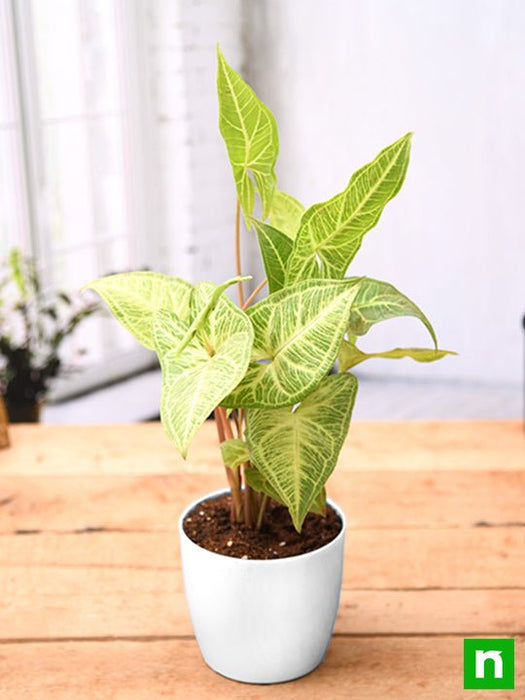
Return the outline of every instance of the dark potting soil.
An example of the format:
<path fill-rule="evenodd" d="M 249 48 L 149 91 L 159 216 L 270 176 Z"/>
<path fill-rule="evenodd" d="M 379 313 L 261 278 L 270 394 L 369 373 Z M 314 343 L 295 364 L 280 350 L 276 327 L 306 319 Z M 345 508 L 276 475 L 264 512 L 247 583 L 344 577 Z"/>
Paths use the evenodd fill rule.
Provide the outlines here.
<path fill-rule="evenodd" d="M 227 495 L 203 501 L 187 515 L 183 523 L 184 531 L 193 542 L 210 551 L 232 557 L 250 559 L 272 559 L 289 557 L 313 551 L 332 541 L 342 529 L 342 521 L 331 506 L 327 506 L 327 514 L 325 518 L 319 515 L 310 513 L 305 519 L 301 533 L 296 532 L 287 509 L 283 506 L 272 501 L 267 508 L 261 530 L 247 529 L 243 525 L 230 522 L 230 496 Z"/>

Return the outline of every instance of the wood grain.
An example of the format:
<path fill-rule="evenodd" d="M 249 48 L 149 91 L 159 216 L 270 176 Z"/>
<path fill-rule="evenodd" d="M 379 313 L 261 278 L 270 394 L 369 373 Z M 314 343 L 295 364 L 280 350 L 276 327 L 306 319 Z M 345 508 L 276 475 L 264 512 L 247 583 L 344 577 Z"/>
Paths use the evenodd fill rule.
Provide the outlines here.
<path fill-rule="evenodd" d="M 53 567 L 27 570 L 21 567 L 8 567 L 3 570 L 0 582 L 0 640 L 49 639 L 69 639 L 189 636 L 193 634 L 186 607 L 180 572 L 127 569 L 93 569 Z M 421 590 L 364 590 L 348 588 L 343 590 L 336 628 L 337 634 L 422 634 L 429 630 L 436 634 L 476 634 L 480 635 L 525 634 L 525 589 Z"/>
<path fill-rule="evenodd" d="M 462 663 L 462 638 L 454 636 L 430 637 L 384 637 L 369 636 L 360 638 L 335 637 L 324 662 L 313 674 L 289 683 L 271 686 L 257 686 L 234 683 L 214 673 L 205 667 L 194 640 L 89 642 L 0 644 L 0 663 L 2 671 L 2 700 L 32 700 L 36 698 L 51 698 L 57 700 L 153 700 L 160 698 L 217 698 L 251 700 L 270 698 L 274 700 L 313 700 L 320 697 L 335 700 L 458 700 L 467 696 L 463 690 Z M 516 686 L 514 691 L 497 691 L 498 700 L 517 700 L 525 696 L 525 664 L 519 663 L 516 668 Z M 525 658 L 525 640 L 519 637 L 516 641 L 516 659 Z M 470 690 L 467 700 L 487 700 L 487 692 Z"/>
<path fill-rule="evenodd" d="M 312 675 L 285 685 L 266 687 L 235 684 L 210 672 L 200 658 L 184 602 L 176 528 L 179 512 L 192 500 L 225 484 L 212 425 L 203 426 L 186 463 L 179 459 L 158 424 L 126 426 L 12 426 L 12 448 L 0 451 L 0 698 L 9 700 L 169 698 L 339 698 L 365 700 L 458 700 L 462 697 L 462 640 L 464 636 L 516 637 L 516 691 L 500 691 L 497 698 L 525 698 L 525 469 L 525 439 L 521 423 L 513 422 L 409 423 L 356 423 L 343 450 L 339 466 L 329 485 L 329 494 L 344 508 L 348 521 L 344 583 L 335 637 L 325 663 Z M 485 700 L 486 695 L 468 690 L 468 700 Z"/>
<path fill-rule="evenodd" d="M 344 585 L 350 588 L 396 589 L 401 588 L 519 588 L 525 585 L 523 554 L 525 550 L 525 528 L 494 528 L 406 530 L 355 530 L 347 533 Z M 0 577 L 4 566 L 19 566 L 30 575 L 38 576 L 44 567 L 61 567 L 89 569 L 101 568 L 175 571 L 179 569 L 178 539 L 174 533 L 138 533 L 96 532 L 87 534 L 57 534 L 51 533 L 36 535 L 0 536 Z"/>
<path fill-rule="evenodd" d="M 0 477 L 0 532 L 38 529 L 70 531 L 86 528 L 105 528 L 131 530 L 174 530 L 179 513 L 191 502 L 211 491 L 225 487 L 224 471 L 218 469 L 212 474 L 185 474 L 126 476 L 8 476 Z M 328 492 L 345 511 L 350 528 L 430 527 L 465 527 L 479 524 L 502 525 L 525 522 L 525 471 L 479 472 L 474 480 L 470 471 L 376 472 L 336 472 L 329 481 Z"/>
<path fill-rule="evenodd" d="M 185 462 L 179 457 L 158 423 L 127 425 L 82 426 L 20 425 L 11 426 L 12 449 L 0 452 L 0 475 L 43 474 L 122 474 L 200 473 L 215 472 L 220 465 L 214 426 L 210 422 L 205 424 L 195 439 Z M 521 421 L 476 421 L 414 422 L 354 422 L 342 452 L 338 469 L 365 471 L 390 470 L 400 471 L 443 470 L 519 470 L 525 468 L 525 435 Z"/>

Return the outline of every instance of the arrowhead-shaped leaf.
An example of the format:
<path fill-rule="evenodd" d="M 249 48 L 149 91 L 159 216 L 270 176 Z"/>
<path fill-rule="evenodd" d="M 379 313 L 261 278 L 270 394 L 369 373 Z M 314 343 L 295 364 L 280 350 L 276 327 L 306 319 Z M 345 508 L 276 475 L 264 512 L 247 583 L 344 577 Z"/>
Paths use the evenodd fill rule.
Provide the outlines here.
<path fill-rule="evenodd" d="M 314 500 L 311 506 L 309 511 L 320 515 L 326 518 L 326 511 L 327 507 L 326 498 L 326 489 L 324 486 L 321 490 L 317 495 Z"/>
<path fill-rule="evenodd" d="M 260 101 L 251 87 L 244 82 L 237 72 L 230 67 L 221 52 L 217 48 L 218 58 L 217 84 L 219 107 L 219 127 L 225 142 L 232 167 L 239 201 L 246 218 L 251 217 L 253 213 L 256 189 L 260 197 L 262 208 L 262 218 L 265 219 L 269 213 L 276 181 L 274 170 L 279 150 L 277 126 L 271 111 Z"/>
<path fill-rule="evenodd" d="M 188 340 L 188 333 L 192 320 L 198 317 L 207 306 L 217 286 L 210 283 L 201 283 L 195 287 L 191 300 L 191 315 L 189 321 L 183 321 L 170 312 L 163 310 L 156 313 L 153 324 L 155 344 L 161 363 L 162 375 L 161 419 L 166 430 L 184 458 L 190 443 L 199 427 L 222 400 L 237 385 L 244 375 L 249 361 L 253 337 L 252 325 L 246 315 L 223 294 L 218 300 L 214 309 L 208 314 L 202 327 Z M 182 340 L 185 346 L 180 352 Z"/>
<path fill-rule="evenodd" d="M 295 198 L 279 190 L 275 190 L 273 198 L 269 217 L 271 226 L 281 231 L 292 240 L 295 239 L 305 207 Z"/>
<path fill-rule="evenodd" d="M 272 487 L 266 478 L 252 465 L 245 472 L 245 477 L 247 482 L 250 487 L 257 491 L 265 494 L 277 502 L 282 503 L 279 495 Z M 326 490 L 324 485 L 313 501 L 309 511 L 326 517 Z"/>
<path fill-rule="evenodd" d="M 275 228 L 257 220 L 251 219 L 257 234 L 266 274 L 268 281 L 269 292 L 272 293 L 283 288 L 285 280 L 285 274 L 287 262 L 293 247 L 293 243 L 291 239 L 283 233 Z"/>
<path fill-rule="evenodd" d="M 115 274 L 95 280 L 85 286 L 97 292 L 104 300 L 117 320 L 143 345 L 149 349 L 155 349 L 152 326 L 154 313 L 161 309 L 169 310 L 182 320 L 188 319 L 190 311 L 190 302 L 193 286 L 184 280 L 153 272 L 140 271 L 135 272 Z"/>
<path fill-rule="evenodd" d="M 343 339 L 339 353 L 339 371 L 344 372 L 366 360 L 373 358 L 400 359 L 408 357 L 420 362 L 432 362 L 440 359 L 448 355 L 457 355 L 452 351 L 422 348 L 397 348 L 387 351 L 375 353 L 365 353 L 358 349 L 355 344 Z"/>
<path fill-rule="evenodd" d="M 303 215 L 287 271 L 287 285 L 306 278 L 342 278 L 359 248 L 364 236 L 378 221 L 385 206 L 399 191 L 405 178 L 409 160 L 411 134 L 407 134 L 381 152 L 373 161 L 354 173 L 346 189 L 328 201 L 313 205 Z"/>
<path fill-rule="evenodd" d="M 295 528 L 300 531 L 306 514 L 310 511 L 328 478 L 334 469 L 348 429 L 357 389 L 357 380 L 349 373 L 327 376 L 312 393 L 304 399 L 299 406 L 276 409 L 253 409 L 247 411 L 247 425 L 246 438 L 249 445 L 253 463 L 278 496 L 278 500 L 288 506 Z"/>
<path fill-rule="evenodd" d="M 252 465 L 250 469 L 246 471 L 245 475 L 248 483 L 254 490 L 265 494 L 277 502 L 281 503 L 279 496 L 271 486 L 267 479 L 265 479 L 259 471 Z M 309 512 L 315 513 L 326 517 L 326 490 L 324 486 L 323 487 L 310 506 Z"/>
<path fill-rule="evenodd" d="M 257 468 L 252 464 L 249 469 L 245 469 L 245 475 L 246 481 L 251 488 L 258 492 L 265 494 L 277 502 L 281 503 L 279 495 L 272 487 L 267 480 Z"/>
<path fill-rule="evenodd" d="M 185 335 L 176 349 L 177 354 L 181 353 L 199 331 L 203 329 L 209 315 L 215 308 L 224 291 L 235 283 L 250 280 L 252 276 L 236 277 L 225 282 L 220 285 L 213 285 L 213 288 L 208 285 L 211 283 L 202 283 L 196 287 L 193 293 L 191 308 L 195 311 L 195 315 Z M 207 299 L 202 301 L 201 307 L 197 312 L 197 306 L 194 299 L 199 300 L 203 290 L 206 290 Z"/>
<path fill-rule="evenodd" d="M 347 323 L 350 308 L 360 283 L 353 281 L 307 280 L 292 287 L 278 291 L 250 308 L 247 313 L 254 327 L 254 342 L 251 362 L 243 380 L 223 403 L 226 407 L 269 408 L 294 404 L 309 394 L 333 366 Z"/>
<path fill-rule="evenodd" d="M 352 305 L 349 318 L 348 331 L 354 335 L 364 335 L 376 323 L 396 317 L 411 316 L 417 318 L 424 324 L 432 338 L 437 349 L 437 339 L 433 327 L 428 319 L 414 302 L 400 292 L 392 285 L 386 282 L 369 278 L 361 278 L 359 289 Z"/>
<path fill-rule="evenodd" d="M 235 469 L 250 460 L 250 455 L 248 446 L 246 442 L 240 439 L 230 439 L 221 443 L 221 453 L 224 464 L 231 469 Z"/>

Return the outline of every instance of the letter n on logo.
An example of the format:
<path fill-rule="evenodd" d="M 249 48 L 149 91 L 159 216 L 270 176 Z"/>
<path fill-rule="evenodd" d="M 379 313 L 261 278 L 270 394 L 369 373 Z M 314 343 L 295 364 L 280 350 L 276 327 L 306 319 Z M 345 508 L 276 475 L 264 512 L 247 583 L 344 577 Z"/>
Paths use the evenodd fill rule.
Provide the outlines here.
<path fill-rule="evenodd" d="M 464 639 L 464 689 L 514 689 L 514 639 Z"/>

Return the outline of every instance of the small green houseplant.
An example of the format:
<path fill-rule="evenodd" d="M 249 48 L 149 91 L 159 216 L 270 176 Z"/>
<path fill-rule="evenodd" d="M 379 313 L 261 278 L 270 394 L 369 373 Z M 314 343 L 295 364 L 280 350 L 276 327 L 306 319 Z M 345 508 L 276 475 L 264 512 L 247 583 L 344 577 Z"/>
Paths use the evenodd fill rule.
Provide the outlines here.
<path fill-rule="evenodd" d="M 357 389 L 357 379 L 348 371 L 370 357 L 405 358 L 428 363 L 448 354 L 438 348 L 434 330 L 421 309 L 389 283 L 365 277 L 344 277 L 367 232 L 377 223 L 385 205 L 401 190 L 409 160 L 411 133 L 401 137 L 355 173 L 344 190 L 331 199 L 306 208 L 295 199 L 277 189 L 274 171 L 279 148 L 277 128 L 273 115 L 218 51 L 219 124 L 231 164 L 237 193 L 235 224 L 235 278 L 219 286 L 206 281 L 196 284 L 153 272 L 125 273 L 102 278 L 88 285 L 102 296 L 117 319 L 146 347 L 157 351 L 162 371 L 161 419 L 165 429 L 183 457 L 201 424 L 214 412 L 231 496 L 231 520 L 242 528 L 263 528 L 269 501 L 285 504 L 294 526 L 299 533 L 309 512 L 326 513 L 325 483 L 333 470 L 348 430 Z M 358 348 L 358 341 L 375 323 L 400 316 L 414 316 L 422 322 L 431 336 L 433 348 L 400 348 L 370 355 Z M 240 213 L 250 233 L 257 236 L 267 277 L 246 300 L 240 263 Z M 199 639 L 206 661 L 222 673 L 241 680 L 268 682 L 264 671 L 237 672 L 227 661 L 214 661 Z M 307 665 L 277 673 L 270 680 L 282 680 L 302 674 Z M 238 287 L 239 306 L 225 295 L 226 288 L 234 284 Z M 199 577 L 185 579 L 187 593 L 199 585 Z M 269 296 L 254 304 L 256 297 L 267 283 Z M 234 655 L 242 655 L 246 648 L 244 639 Z M 194 620 L 197 636 L 207 637 Z M 223 627 L 234 627 L 231 616 Z M 264 605 L 264 601 L 253 599 L 252 605 Z M 209 581 L 209 570 L 200 573 Z M 222 597 L 215 607 L 225 606 Z"/>
<path fill-rule="evenodd" d="M 40 407 L 53 381 L 63 369 L 60 352 L 63 341 L 70 336 L 81 322 L 97 310 L 98 304 L 88 303 L 60 291 L 43 289 L 35 261 L 31 258 L 23 255 L 17 248 L 9 252 L 0 277 L 0 391 L 3 395 L 11 422 L 34 422 L 38 420 Z"/>

